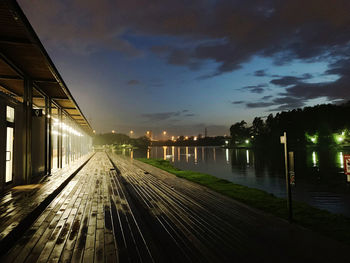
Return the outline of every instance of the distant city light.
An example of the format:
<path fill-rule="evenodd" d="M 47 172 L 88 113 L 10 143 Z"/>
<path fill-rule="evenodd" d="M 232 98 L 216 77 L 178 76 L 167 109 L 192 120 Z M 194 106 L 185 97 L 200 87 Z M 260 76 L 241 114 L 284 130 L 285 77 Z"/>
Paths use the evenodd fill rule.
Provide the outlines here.
<path fill-rule="evenodd" d="M 132 130 L 131 129 L 130 134 L 133 134 L 135 132 Z"/>
<path fill-rule="evenodd" d="M 195 141 L 197 141 L 197 137 L 195 135 L 194 140 Z"/>
<path fill-rule="evenodd" d="M 185 139 L 188 140 L 188 136 L 185 136 Z"/>
<path fill-rule="evenodd" d="M 96 133 L 96 130 L 93 130 L 93 133 Z"/>
<path fill-rule="evenodd" d="M 225 144 L 228 145 L 229 141 L 228 142 L 226 139 Z"/>
<path fill-rule="evenodd" d="M 163 131 L 163 135 L 166 135 L 168 133 L 165 131 Z"/>
<path fill-rule="evenodd" d="M 115 132 L 115 130 L 112 130 L 113 135 Z"/>
<path fill-rule="evenodd" d="M 248 144 L 249 142 L 249 140 L 245 140 L 245 143 Z"/>
<path fill-rule="evenodd" d="M 147 131 L 146 134 L 149 135 L 150 133 L 150 131 Z"/>

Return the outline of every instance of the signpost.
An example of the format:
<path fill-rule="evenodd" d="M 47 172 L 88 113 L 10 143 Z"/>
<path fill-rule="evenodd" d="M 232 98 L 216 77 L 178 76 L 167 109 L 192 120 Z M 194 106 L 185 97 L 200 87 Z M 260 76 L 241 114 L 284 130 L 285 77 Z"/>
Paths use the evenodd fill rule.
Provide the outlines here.
<path fill-rule="evenodd" d="M 284 135 L 280 137 L 280 140 L 281 144 L 284 144 L 284 148 L 285 166 L 286 186 L 287 196 L 288 218 L 289 222 L 292 222 L 292 197 L 291 193 L 290 176 L 288 166 L 288 161 L 287 142 L 287 136 L 285 131 L 284 134 Z M 293 169 L 294 171 L 294 166 Z"/>
<path fill-rule="evenodd" d="M 344 162 L 343 160 L 344 166 L 344 172 L 347 176 L 347 181 L 350 182 L 350 155 L 345 155 L 343 156 Z"/>

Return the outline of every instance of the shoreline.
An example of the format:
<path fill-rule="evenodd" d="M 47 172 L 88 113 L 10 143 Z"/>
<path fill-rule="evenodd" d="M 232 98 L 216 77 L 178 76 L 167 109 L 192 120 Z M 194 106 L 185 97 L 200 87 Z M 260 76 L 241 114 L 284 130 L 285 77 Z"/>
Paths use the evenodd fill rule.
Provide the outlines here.
<path fill-rule="evenodd" d="M 173 166 L 169 161 L 158 159 L 152 159 L 138 158 L 137 160 L 153 166 L 187 180 L 199 184 L 251 207 L 283 219 L 287 219 L 287 206 L 285 198 L 279 198 L 262 190 L 257 189 L 233 183 L 223 179 L 218 178 L 212 175 L 186 170 L 181 170 Z M 350 218 L 340 214 L 335 214 L 328 211 L 319 209 L 302 202 L 293 201 L 293 222 L 299 225 L 350 245 Z"/>

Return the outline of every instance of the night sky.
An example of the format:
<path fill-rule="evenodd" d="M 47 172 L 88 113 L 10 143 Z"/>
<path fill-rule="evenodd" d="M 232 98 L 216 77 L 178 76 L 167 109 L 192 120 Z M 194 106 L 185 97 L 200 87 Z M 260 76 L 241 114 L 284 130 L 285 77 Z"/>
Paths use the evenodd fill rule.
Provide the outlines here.
<path fill-rule="evenodd" d="M 190 1 L 180 0 L 125 0 L 121 1 L 111 0 L 19 0 L 20 4 L 85 115 L 97 132 L 109 132 L 113 129 L 117 132 L 127 133 L 132 129 L 138 137 L 150 129 L 156 135 L 165 129 L 170 135 L 198 135 L 207 127 L 209 136 L 228 134 L 230 125 L 243 119 L 250 123 L 254 117 L 320 103 L 339 103 L 350 98 L 350 0 L 235 0 L 194 0 Z"/>

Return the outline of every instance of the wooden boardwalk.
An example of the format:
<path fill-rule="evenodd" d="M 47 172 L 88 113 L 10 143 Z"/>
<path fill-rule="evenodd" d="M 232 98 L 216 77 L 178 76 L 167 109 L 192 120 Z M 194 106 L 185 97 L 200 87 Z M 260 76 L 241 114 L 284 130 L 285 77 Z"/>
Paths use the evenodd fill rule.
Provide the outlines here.
<path fill-rule="evenodd" d="M 25 185 L 15 187 L 4 193 L 0 198 L 0 242 L 1 250 L 6 249 L 6 245 L 12 241 L 18 234 L 18 232 L 22 232 L 25 228 L 31 225 L 32 221 L 45 207 L 53 198 L 70 180 L 79 169 L 87 162 L 91 155 L 88 155 L 76 161 L 69 166 L 55 172 L 50 176 L 35 184 Z"/>
<path fill-rule="evenodd" d="M 99 152 L 84 166 L 57 196 L 8 252 L 0 258 L 0 262 L 328 262 L 349 262 L 347 257 L 348 247 L 254 210 L 193 183 L 183 180 L 158 169 L 134 160 L 133 163 L 119 156 Z"/>

